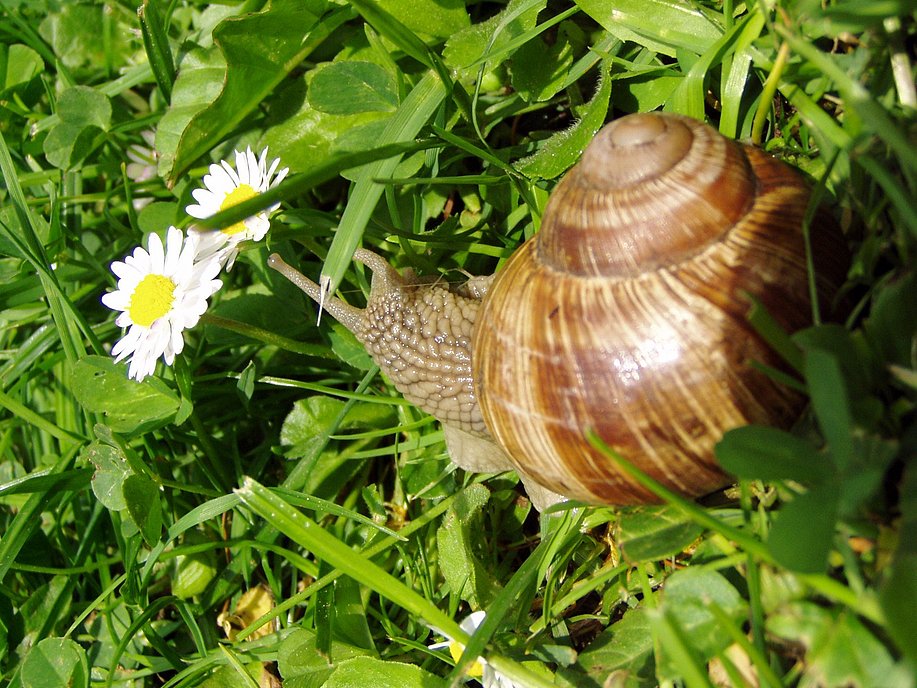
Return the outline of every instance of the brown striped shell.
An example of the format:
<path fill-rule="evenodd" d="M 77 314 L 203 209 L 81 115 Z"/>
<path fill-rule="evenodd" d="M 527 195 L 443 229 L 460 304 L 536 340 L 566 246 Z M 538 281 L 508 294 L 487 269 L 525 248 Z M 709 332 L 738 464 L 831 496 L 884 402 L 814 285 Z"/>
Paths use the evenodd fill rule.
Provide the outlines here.
<path fill-rule="evenodd" d="M 607 125 L 552 193 L 538 234 L 519 249 L 499 271 L 478 313 L 471 345 L 474 386 L 487 428 L 518 469 L 549 490 L 589 503 L 630 504 L 653 501 L 653 495 L 632 481 L 611 460 L 586 442 L 590 430 L 618 453 L 669 488 L 696 497 L 727 483 L 713 456 L 713 447 L 726 430 L 750 423 L 785 426 L 799 415 L 803 398 L 751 366 L 752 361 L 780 368 L 780 360 L 748 326 L 746 291 L 759 299 L 789 332 L 812 322 L 803 226 L 810 190 L 797 172 L 756 149 L 736 144 L 702 123 L 681 116 L 657 113 L 632 115 Z M 835 263 L 818 267 L 822 296 L 833 294 L 844 273 L 844 245 L 830 221 L 812 227 L 816 253 Z"/>

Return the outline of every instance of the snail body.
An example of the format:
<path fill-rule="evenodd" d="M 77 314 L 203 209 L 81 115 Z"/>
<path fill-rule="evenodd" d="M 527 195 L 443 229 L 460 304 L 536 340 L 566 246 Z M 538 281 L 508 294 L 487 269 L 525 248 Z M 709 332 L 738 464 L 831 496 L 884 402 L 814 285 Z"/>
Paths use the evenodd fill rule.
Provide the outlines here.
<path fill-rule="evenodd" d="M 491 282 L 470 295 L 400 277 L 379 257 L 360 248 L 354 258 L 373 269 L 373 285 L 366 310 L 361 311 L 332 298 L 325 307 L 361 340 L 401 393 L 443 422 L 451 458 L 462 467 L 490 472 L 515 467 L 538 508 L 564 496 L 589 503 L 631 504 L 655 501 L 652 494 L 626 477 L 614 461 L 587 442 L 588 431 L 671 490 L 698 497 L 729 482 L 713 458 L 713 447 L 726 430 L 750 423 L 785 426 L 800 414 L 802 397 L 748 364 L 752 361 L 779 367 L 779 360 L 747 323 L 745 292 L 754 296 L 791 332 L 810 322 L 809 282 L 803 225 L 810 193 L 800 173 L 756 149 L 728 140 L 707 125 L 678 115 L 652 113 L 627 116 L 604 127 L 550 196 L 539 232 L 515 252 Z M 845 272 L 843 239 L 831 221 L 818 215 L 810 230 L 819 294 L 826 299 L 837 289 Z M 286 266 L 282 271 L 318 301 L 318 286 Z"/>

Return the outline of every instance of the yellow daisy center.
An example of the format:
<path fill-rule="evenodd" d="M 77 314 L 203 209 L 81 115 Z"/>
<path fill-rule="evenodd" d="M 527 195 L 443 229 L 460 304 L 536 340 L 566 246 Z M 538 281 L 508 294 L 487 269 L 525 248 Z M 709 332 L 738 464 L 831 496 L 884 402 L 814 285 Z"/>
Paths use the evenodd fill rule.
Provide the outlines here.
<path fill-rule="evenodd" d="M 454 661 L 458 662 L 462 655 L 464 650 L 464 646 L 454 641 L 450 641 L 448 648 L 450 653 Z M 480 678 L 483 674 L 483 665 L 480 661 L 476 661 L 468 670 L 467 675 L 473 678 Z"/>
<path fill-rule="evenodd" d="M 136 324 L 145 327 L 151 326 L 154 321 L 168 313 L 174 301 L 175 282 L 165 276 L 156 274 L 149 274 L 143 278 L 132 293 L 128 312 L 132 321 Z"/>
<path fill-rule="evenodd" d="M 247 184 L 241 184 L 237 187 L 226 196 L 220 205 L 220 212 L 240 203 L 255 197 L 259 194 L 254 188 Z M 245 230 L 244 222 L 239 222 L 221 230 L 224 234 L 233 235 Z"/>

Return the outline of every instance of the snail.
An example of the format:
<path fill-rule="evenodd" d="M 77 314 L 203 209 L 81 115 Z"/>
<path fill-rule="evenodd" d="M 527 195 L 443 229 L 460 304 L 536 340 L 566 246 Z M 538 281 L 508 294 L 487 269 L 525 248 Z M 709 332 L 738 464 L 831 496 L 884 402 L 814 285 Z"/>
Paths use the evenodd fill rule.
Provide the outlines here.
<path fill-rule="evenodd" d="M 606 124 L 551 194 L 538 233 L 519 248 L 494 277 L 476 278 L 460 289 L 397 273 L 382 257 L 361 248 L 353 256 L 373 272 L 367 306 L 361 310 L 333 297 L 323 307 L 358 338 L 403 396 L 441 421 L 452 461 L 468 470 L 488 473 L 514 468 L 539 510 L 563 497 L 594 504 L 630 505 L 657 501 L 653 493 L 628 478 L 615 461 L 586 441 L 589 430 L 621 456 L 675 492 L 696 498 L 730 482 L 713 457 L 713 447 L 726 430 L 751 423 L 786 426 L 798 418 L 804 398 L 750 363 L 780 368 L 780 359 L 753 330 L 746 317 L 750 293 L 790 332 L 810 324 L 811 310 L 806 245 L 802 227 L 811 194 L 801 173 L 757 149 L 723 137 L 710 126 L 680 115 L 642 112 Z M 844 239 L 827 213 L 818 212 L 809 233 L 820 300 L 832 298 L 846 271 Z M 318 302 L 320 287 L 274 255 L 268 262 Z"/>

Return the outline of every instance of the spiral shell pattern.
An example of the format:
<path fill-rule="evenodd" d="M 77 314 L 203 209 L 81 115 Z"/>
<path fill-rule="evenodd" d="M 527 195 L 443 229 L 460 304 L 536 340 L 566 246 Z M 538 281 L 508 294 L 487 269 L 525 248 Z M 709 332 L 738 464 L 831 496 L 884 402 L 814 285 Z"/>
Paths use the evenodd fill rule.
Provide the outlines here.
<path fill-rule="evenodd" d="M 621 119 L 605 127 L 550 197 L 539 233 L 512 256 L 498 275 L 478 313 L 472 344 L 475 387 L 487 427 L 519 470 L 553 491 L 588 503 L 630 504 L 654 501 L 654 495 L 629 479 L 608 456 L 593 448 L 585 437 L 590 430 L 623 457 L 674 491 L 693 497 L 714 490 L 729 481 L 715 462 L 713 448 L 726 430 L 750 423 L 785 426 L 798 416 L 803 398 L 750 365 L 754 361 L 779 368 L 782 363 L 748 325 L 746 293 L 754 295 L 790 332 L 807 324 L 811 313 L 805 243 L 801 228 L 809 200 L 809 190 L 799 173 L 755 149 L 736 144 L 699 122 L 675 115 L 641 114 Z M 843 244 L 833 227 L 813 236 L 836 261 L 820 274 L 822 294 L 832 293 L 843 276 Z"/>

